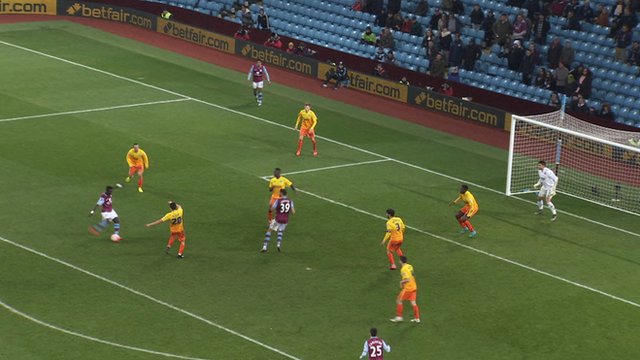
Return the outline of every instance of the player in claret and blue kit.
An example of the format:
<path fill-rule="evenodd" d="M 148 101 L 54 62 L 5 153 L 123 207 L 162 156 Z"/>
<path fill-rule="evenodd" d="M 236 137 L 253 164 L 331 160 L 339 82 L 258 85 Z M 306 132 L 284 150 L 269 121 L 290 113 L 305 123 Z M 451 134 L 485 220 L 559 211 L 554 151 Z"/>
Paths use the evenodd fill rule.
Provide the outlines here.
<path fill-rule="evenodd" d="M 365 341 L 363 350 L 361 354 L 360 359 L 366 357 L 370 360 L 383 360 L 383 352 L 391 352 L 391 347 L 385 343 L 385 341 L 377 336 L 377 328 L 371 328 L 370 333 L 371 337 Z"/>
<path fill-rule="evenodd" d="M 94 214 L 97 207 L 100 206 L 102 219 L 100 223 L 89 227 L 89 231 L 98 237 L 107 226 L 109 222 L 113 222 L 114 234 L 119 240 L 120 224 L 118 216 L 113 207 L 112 196 L 113 190 L 113 186 L 107 186 L 104 193 L 102 193 L 93 209 L 89 213 L 89 217 Z"/>
<path fill-rule="evenodd" d="M 280 197 L 273 203 L 272 208 L 276 215 L 274 220 L 270 223 L 266 233 L 261 252 L 266 252 L 271 238 L 272 231 L 277 231 L 277 249 L 279 253 L 281 250 L 281 243 L 283 238 L 283 234 L 289 222 L 289 215 L 295 213 L 295 209 L 293 201 L 287 197 L 287 191 L 284 189 L 280 189 Z"/>
<path fill-rule="evenodd" d="M 253 94 L 256 99 L 258 106 L 262 105 L 263 98 L 263 94 L 262 90 L 264 86 L 264 81 L 263 79 L 265 76 L 269 84 L 271 83 L 269 74 L 266 67 L 262 65 L 261 61 L 257 60 L 256 64 L 252 65 L 248 74 L 248 80 L 252 80 Z"/>

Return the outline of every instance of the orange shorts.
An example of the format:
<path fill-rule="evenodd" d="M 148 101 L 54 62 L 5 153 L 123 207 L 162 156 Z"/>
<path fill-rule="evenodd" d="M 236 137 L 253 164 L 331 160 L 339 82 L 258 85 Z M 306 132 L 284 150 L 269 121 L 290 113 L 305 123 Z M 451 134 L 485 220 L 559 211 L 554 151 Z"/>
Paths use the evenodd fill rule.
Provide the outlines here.
<path fill-rule="evenodd" d="M 387 250 L 391 252 L 397 251 L 401 247 L 402 243 L 402 241 L 390 241 L 387 245 Z"/>
<path fill-rule="evenodd" d="M 134 166 L 131 166 L 129 170 L 129 174 L 133 174 L 138 172 L 143 173 L 144 171 L 144 166 L 142 165 L 138 165 Z"/>
<path fill-rule="evenodd" d="M 314 139 L 315 137 L 315 131 L 312 129 L 307 129 L 301 128 L 300 131 L 300 136 L 303 137 L 307 137 L 311 139 Z"/>
<path fill-rule="evenodd" d="M 469 218 L 473 216 L 477 213 L 478 210 L 477 210 L 470 215 L 468 215 L 468 214 L 471 209 L 469 205 L 468 204 L 464 206 L 460 209 L 460 213 L 461 212 Z"/>
<path fill-rule="evenodd" d="M 175 232 L 177 233 L 172 232 L 170 235 L 169 241 L 170 240 L 177 240 L 181 242 L 183 242 L 187 239 L 186 238 L 184 231 L 180 231 L 182 232 Z"/>
<path fill-rule="evenodd" d="M 410 291 L 402 290 L 398 296 L 398 300 L 405 301 L 415 301 L 417 297 L 417 290 Z"/>

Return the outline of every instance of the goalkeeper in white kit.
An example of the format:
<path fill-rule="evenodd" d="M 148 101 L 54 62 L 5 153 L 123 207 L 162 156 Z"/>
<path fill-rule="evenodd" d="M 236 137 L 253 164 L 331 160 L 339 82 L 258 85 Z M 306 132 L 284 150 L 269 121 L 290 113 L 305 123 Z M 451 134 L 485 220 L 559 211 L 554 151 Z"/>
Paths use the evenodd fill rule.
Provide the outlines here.
<path fill-rule="evenodd" d="M 551 221 L 555 221 L 557 218 L 557 210 L 551 200 L 555 196 L 558 179 L 557 175 L 550 169 L 546 165 L 546 161 L 539 161 L 537 165 L 538 168 L 539 178 L 538 182 L 534 185 L 534 189 L 540 187 L 538 194 L 538 199 L 537 203 L 538 209 L 536 212 L 537 215 L 542 214 L 544 203 L 546 203 L 552 214 Z"/>

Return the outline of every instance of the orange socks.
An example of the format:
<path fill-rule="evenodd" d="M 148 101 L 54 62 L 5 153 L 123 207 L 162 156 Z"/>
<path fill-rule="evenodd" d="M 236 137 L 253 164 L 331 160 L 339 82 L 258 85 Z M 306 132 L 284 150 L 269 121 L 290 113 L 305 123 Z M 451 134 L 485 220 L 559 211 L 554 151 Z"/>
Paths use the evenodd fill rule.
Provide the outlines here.
<path fill-rule="evenodd" d="M 297 153 L 298 152 L 300 152 L 302 148 L 303 144 L 303 140 L 299 140 L 298 143 Z"/>
<path fill-rule="evenodd" d="M 467 220 L 464 222 L 464 226 L 468 228 L 471 232 L 475 231 L 473 226 L 472 225 L 469 220 Z"/>
<path fill-rule="evenodd" d="M 182 241 L 180 244 L 179 251 L 178 250 L 178 255 L 183 255 L 184 250 L 186 246 L 186 241 Z"/>
<path fill-rule="evenodd" d="M 413 305 L 414 319 L 419 319 L 420 317 L 419 311 L 419 307 L 417 305 Z"/>
<path fill-rule="evenodd" d="M 403 315 L 403 304 L 401 303 L 399 304 L 397 304 L 396 313 L 396 314 L 398 317 L 402 317 Z"/>
<path fill-rule="evenodd" d="M 317 152 L 317 143 L 314 139 L 313 141 L 312 139 L 313 147 L 314 152 Z"/>
<path fill-rule="evenodd" d="M 142 187 L 143 183 L 143 177 L 140 176 L 138 179 L 138 187 Z"/>

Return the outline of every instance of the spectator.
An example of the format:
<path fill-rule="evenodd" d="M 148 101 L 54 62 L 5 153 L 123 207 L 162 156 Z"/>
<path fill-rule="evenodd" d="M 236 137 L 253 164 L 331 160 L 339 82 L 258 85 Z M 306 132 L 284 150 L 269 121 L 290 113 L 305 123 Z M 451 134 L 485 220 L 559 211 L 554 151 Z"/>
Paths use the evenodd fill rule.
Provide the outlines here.
<path fill-rule="evenodd" d="M 550 24 L 546 17 L 542 14 L 538 14 L 538 16 L 535 21 L 533 25 L 532 30 L 535 42 L 540 45 L 546 45 L 547 41 L 547 35 L 550 29 Z"/>
<path fill-rule="evenodd" d="M 399 12 L 401 8 L 401 0 L 388 0 L 388 11 L 395 14 Z"/>
<path fill-rule="evenodd" d="M 236 14 L 237 12 L 235 7 L 231 7 L 227 15 L 227 19 L 234 21 L 236 18 Z"/>
<path fill-rule="evenodd" d="M 395 65 L 396 59 L 395 54 L 393 50 L 390 50 L 386 53 L 385 62 L 392 65 Z"/>
<path fill-rule="evenodd" d="M 323 87 L 327 87 L 329 82 L 334 79 L 336 82 L 333 88 L 335 91 L 340 87 L 344 87 L 348 86 L 349 82 L 348 71 L 346 66 L 340 61 L 337 66 L 335 64 L 331 64 L 336 68 L 330 68 L 325 74 L 325 80 L 322 85 Z"/>
<path fill-rule="evenodd" d="M 416 36 L 420 36 L 422 34 L 423 28 L 422 30 L 422 25 L 417 21 L 417 17 L 416 16 L 412 16 L 412 25 L 410 31 L 411 34 Z"/>
<path fill-rule="evenodd" d="M 364 6 L 362 2 L 362 0 L 356 0 L 352 6 L 352 10 L 353 10 L 357 12 L 363 11 Z"/>
<path fill-rule="evenodd" d="M 529 36 L 527 36 L 529 29 L 528 25 L 527 27 L 527 22 L 522 14 L 518 14 L 515 19 L 513 25 L 513 30 L 512 39 L 515 40 L 520 40 L 522 41 Z"/>
<path fill-rule="evenodd" d="M 493 32 L 493 26 L 496 21 L 493 10 L 489 10 L 482 24 L 482 29 L 485 35 L 484 38 L 483 48 L 490 48 L 495 38 L 495 34 Z"/>
<path fill-rule="evenodd" d="M 584 0 L 583 4 L 577 9 L 576 8 L 576 13 L 578 20 L 583 21 L 589 22 L 590 23 L 594 23 L 594 12 L 592 8 L 589 0 Z"/>
<path fill-rule="evenodd" d="M 459 19 L 455 14 L 451 14 L 449 17 L 448 15 L 447 28 L 453 33 L 459 32 L 461 28 L 462 30 L 463 25 Z"/>
<path fill-rule="evenodd" d="M 471 71 L 475 70 L 475 65 L 476 61 L 480 59 L 482 52 L 480 47 L 475 43 L 475 39 L 472 38 L 469 42 L 465 47 L 463 53 L 463 66 L 465 70 Z"/>
<path fill-rule="evenodd" d="M 459 68 L 456 66 L 449 68 L 449 74 L 448 72 L 447 80 L 451 82 L 460 82 Z"/>
<path fill-rule="evenodd" d="M 554 92 L 552 93 L 551 94 L 548 103 L 549 106 L 554 106 L 552 107 L 560 108 L 561 106 L 561 102 L 558 93 Z"/>
<path fill-rule="evenodd" d="M 439 43 L 439 48 L 441 53 L 442 53 L 445 63 L 448 63 L 450 48 L 451 48 L 452 38 L 451 32 L 449 31 L 447 27 L 444 27 L 442 31 L 440 32 Z"/>
<path fill-rule="evenodd" d="M 589 107 L 584 97 L 580 95 L 577 95 L 572 99 L 571 108 L 574 111 L 580 113 L 589 113 Z"/>
<path fill-rule="evenodd" d="M 384 8 L 383 8 L 378 12 L 377 13 L 376 18 L 375 25 L 379 27 L 386 27 L 387 25 L 387 19 L 390 18 L 392 19 Z"/>
<path fill-rule="evenodd" d="M 243 6 L 242 15 L 242 19 L 241 19 L 243 27 L 248 28 L 246 29 L 253 27 L 254 23 L 252 14 L 249 7 L 247 6 Z"/>
<path fill-rule="evenodd" d="M 438 30 L 438 25 L 442 16 L 442 14 L 439 8 L 436 8 L 433 15 L 431 17 L 429 22 L 429 26 L 431 30 Z"/>
<path fill-rule="evenodd" d="M 386 55 L 386 54 L 383 47 L 379 46 L 381 47 L 378 47 L 375 54 L 374 55 L 374 60 L 381 62 L 385 61 Z"/>
<path fill-rule="evenodd" d="M 394 14 L 393 13 L 392 24 L 392 29 L 400 31 L 403 23 L 403 19 L 401 14 L 399 12 Z"/>
<path fill-rule="evenodd" d="M 577 87 L 574 93 L 581 96 L 586 99 L 589 99 L 591 94 L 592 88 L 592 75 L 588 68 L 584 67 L 580 76 L 576 80 Z"/>
<path fill-rule="evenodd" d="M 455 37 L 451 44 L 450 48 L 449 59 L 449 66 L 458 67 L 462 65 L 463 55 L 464 46 L 461 39 L 461 35 L 459 32 L 455 34 Z"/>
<path fill-rule="evenodd" d="M 442 0 L 442 9 L 443 9 L 445 13 L 451 13 L 453 9 L 453 0 Z"/>
<path fill-rule="evenodd" d="M 447 83 L 446 82 L 441 85 L 441 88 L 439 92 L 446 96 L 454 97 L 454 92 L 452 87 Z"/>
<path fill-rule="evenodd" d="M 548 49 L 547 58 L 550 69 L 554 69 L 558 67 L 558 62 L 559 64 L 562 54 L 562 46 L 559 38 L 555 37 L 552 42 Z"/>
<path fill-rule="evenodd" d="M 384 7 L 383 0 L 367 0 L 363 2 L 364 6 L 364 11 L 374 15 L 380 13 L 380 12 Z"/>
<path fill-rule="evenodd" d="M 555 88 L 556 85 L 554 75 L 552 71 L 550 69 L 546 74 L 547 78 L 545 82 L 546 85 L 548 89 L 552 89 Z"/>
<path fill-rule="evenodd" d="M 521 63 L 525 53 L 524 49 L 522 48 L 520 40 L 515 40 L 512 45 L 511 49 L 507 49 L 503 56 L 507 56 L 508 68 L 511 70 L 516 71 L 520 70 Z"/>
<path fill-rule="evenodd" d="M 581 29 L 580 23 L 575 15 L 574 11 L 569 11 L 568 15 L 567 16 L 567 21 L 566 25 L 561 28 L 564 30 L 573 30 L 580 31 Z"/>
<path fill-rule="evenodd" d="M 316 51 L 307 46 L 305 43 L 301 42 L 296 49 L 294 53 L 300 56 L 311 57 L 315 55 Z"/>
<path fill-rule="evenodd" d="M 615 121 L 615 114 L 612 112 L 611 107 L 609 103 L 603 103 L 600 110 L 597 115 L 602 118 L 613 121 Z"/>
<path fill-rule="evenodd" d="M 399 82 L 401 84 L 408 86 L 410 86 L 410 84 L 406 77 L 407 76 L 403 76 Z"/>
<path fill-rule="evenodd" d="M 289 42 L 287 47 L 285 51 L 290 54 L 294 54 L 296 49 L 293 42 Z"/>
<path fill-rule="evenodd" d="M 527 17 L 532 21 L 536 20 L 540 14 L 546 15 L 547 8 L 545 4 L 541 1 L 532 0 L 527 2 L 526 6 L 527 10 Z"/>
<path fill-rule="evenodd" d="M 383 67 L 381 63 L 378 63 L 374 68 L 372 74 L 379 77 L 386 78 L 387 76 L 386 71 Z"/>
<path fill-rule="evenodd" d="M 433 32 L 434 31 L 429 28 L 428 28 L 425 33 L 422 44 L 423 47 L 427 48 L 430 41 L 431 42 L 437 43 L 437 39 Z"/>
<path fill-rule="evenodd" d="M 539 72 L 534 81 L 534 85 L 537 87 L 545 89 L 549 89 L 550 85 L 548 81 L 548 77 L 546 69 L 541 67 L 539 70 Z"/>
<path fill-rule="evenodd" d="M 527 48 L 525 55 L 522 59 L 519 70 L 522 72 L 522 83 L 527 85 L 531 85 L 534 71 L 535 69 L 535 61 L 531 50 Z"/>
<path fill-rule="evenodd" d="M 448 27 L 449 19 L 449 13 L 444 13 L 440 18 L 440 19 L 438 22 L 437 30 L 441 32 L 444 27 Z"/>
<path fill-rule="evenodd" d="M 401 26 L 401 31 L 406 33 L 410 33 L 413 23 L 410 17 L 407 15 L 406 17 L 405 15 L 403 22 Z"/>
<path fill-rule="evenodd" d="M 627 62 L 628 65 L 635 66 L 640 66 L 640 44 L 638 41 L 634 41 L 631 47 L 628 51 Z"/>
<path fill-rule="evenodd" d="M 362 43 L 371 45 L 375 45 L 377 41 L 377 37 L 372 31 L 371 27 L 367 26 L 365 30 L 366 31 L 362 33 L 361 40 Z"/>
<path fill-rule="evenodd" d="M 559 16 L 563 16 L 565 8 L 568 4 L 568 0 L 554 0 L 550 3 L 549 8 L 549 10 L 552 15 Z"/>
<path fill-rule="evenodd" d="M 269 47 L 275 48 L 281 50 L 283 45 L 281 39 L 280 41 L 280 37 L 275 33 L 272 33 L 270 37 L 265 41 L 264 46 Z"/>
<path fill-rule="evenodd" d="M 388 49 L 394 49 L 395 47 L 395 41 L 393 37 L 393 35 L 390 29 L 385 27 L 382 31 L 380 37 L 380 46 L 381 46 Z"/>
<path fill-rule="evenodd" d="M 534 66 L 536 66 L 540 64 L 540 54 L 534 42 L 529 42 L 529 44 L 528 48 L 531 52 L 533 58 L 534 64 Z"/>
<path fill-rule="evenodd" d="M 568 18 L 569 14 L 569 12 L 573 12 L 575 17 L 577 11 L 579 7 L 579 3 L 578 0 L 571 0 L 565 7 L 563 12 L 563 16 L 566 18 Z"/>
<path fill-rule="evenodd" d="M 424 18 L 428 12 L 429 8 L 428 4 L 426 0 L 420 0 L 414 9 L 413 13 L 419 16 L 423 16 Z"/>
<path fill-rule="evenodd" d="M 513 28 L 511 24 L 508 20 L 508 16 L 504 13 L 500 15 L 500 19 L 493 24 L 493 32 L 495 35 L 496 42 L 502 47 L 508 42 L 510 37 L 513 32 Z"/>
<path fill-rule="evenodd" d="M 470 15 L 470 20 L 471 24 L 474 29 L 479 30 L 482 26 L 483 22 L 485 18 L 484 14 L 478 3 L 474 4 L 473 9 Z"/>
<path fill-rule="evenodd" d="M 428 74 L 434 77 L 441 78 L 445 78 L 446 70 L 446 64 L 442 54 L 438 53 L 435 58 L 430 64 L 430 68 Z"/>
<path fill-rule="evenodd" d="M 465 11 L 463 2 L 460 0 L 453 0 L 452 10 L 450 11 L 454 14 L 459 15 L 464 15 Z"/>
<path fill-rule="evenodd" d="M 240 27 L 236 32 L 234 35 L 234 38 L 246 41 L 249 41 L 250 39 L 249 30 L 243 27 Z"/>
<path fill-rule="evenodd" d="M 563 62 L 560 62 L 555 70 L 554 76 L 555 80 L 555 91 L 565 94 L 567 93 L 567 89 L 569 72 L 568 68 L 565 66 Z"/>
<path fill-rule="evenodd" d="M 430 62 L 434 60 L 436 56 L 440 53 L 440 51 L 435 42 L 436 41 L 429 41 L 426 48 L 426 56 L 427 58 Z"/>
<path fill-rule="evenodd" d="M 263 8 L 260 8 L 257 18 L 258 28 L 261 29 L 269 30 L 270 28 L 270 21 Z"/>
<path fill-rule="evenodd" d="M 626 62 L 626 49 L 631 43 L 632 33 L 627 25 L 623 25 L 621 29 L 617 33 L 615 39 L 615 45 L 616 43 L 615 52 L 615 59 L 621 62 Z"/>
<path fill-rule="evenodd" d="M 570 40 L 566 40 L 561 52 L 561 54 L 560 61 L 570 67 L 573 62 L 574 62 L 575 58 L 575 52 L 572 46 L 572 44 Z"/>
<path fill-rule="evenodd" d="M 595 13 L 594 23 L 601 26 L 605 27 L 609 27 L 609 13 L 607 8 L 602 4 L 598 4 L 597 9 Z"/>
<path fill-rule="evenodd" d="M 622 17 L 620 19 L 620 23 L 622 26 L 626 25 L 631 29 L 635 28 L 638 23 L 636 12 L 631 9 L 631 7 L 627 6 L 624 10 Z"/>

